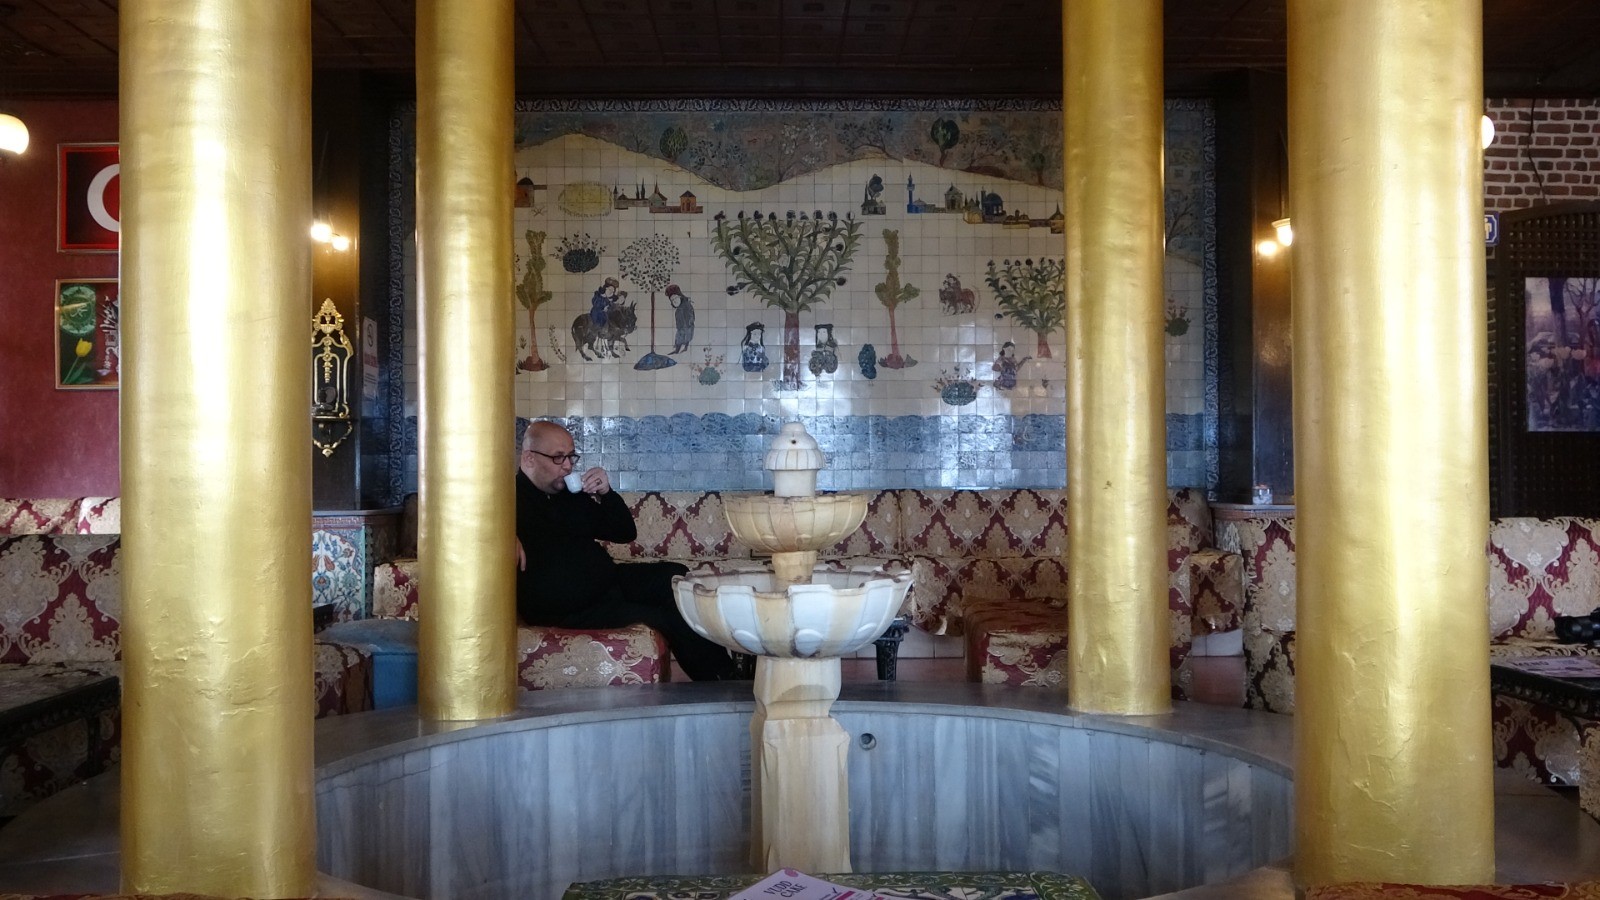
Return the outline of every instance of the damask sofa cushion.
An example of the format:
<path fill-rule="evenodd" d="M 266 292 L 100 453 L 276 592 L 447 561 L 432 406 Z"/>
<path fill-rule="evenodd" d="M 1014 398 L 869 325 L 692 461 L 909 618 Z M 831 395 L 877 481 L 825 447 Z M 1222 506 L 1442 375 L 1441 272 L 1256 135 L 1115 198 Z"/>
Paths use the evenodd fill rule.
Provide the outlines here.
<path fill-rule="evenodd" d="M 560 687 L 585 687 L 657 683 L 668 680 L 668 650 L 661 634 L 640 624 L 620 628 L 598 629 L 570 629 L 523 625 L 518 627 L 518 679 L 521 689 L 532 690 Z M 374 615 L 380 618 L 417 619 L 419 606 L 419 562 L 415 559 L 401 559 L 378 565 L 374 572 Z"/>
<path fill-rule="evenodd" d="M 1554 634 L 1555 616 L 1588 614 L 1600 601 L 1600 520 L 1557 516 L 1549 519 L 1507 518 L 1491 522 L 1487 547 L 1488 583 L 1486 610 L 1489 622 L 1491 660 L 1560 655 L 1585 655 L 1600 652 L 1587 645 L 1558 642 Z M 1244 519 L 1236 524 L 1244 581 L 1243 641 L 1247 675 L 1247 706 L 1287 714 L 1295 710 L 1296 596 L 1295 519 Z M 1552 710 L 1496 694 L 1492 699 L 1492 742 L 1497 763 L 1550 783 L 1577 783 L 1583 735 L 1571 719 Z"/>
<path fill-rule="evenodd" d="M 639 535 L 629 544 L 606 544 L 609 553 L 618 560 L 674 560 L 685 564 L 752 557 L 752 550 L 732 534 L 724 511 L 723 494 L 719 492 L 619 492 L 632 513 Z M 901 555 L 901 527 L 897 492 L 885 490 L 872 494 L 862 526 L 819 554 L 819 558 L 870 557 L 895 557 Z"/>
<path fill-rule="evenodd" d="M 914 611 L 948 631 L 965 632 L 969 680 L 1012 685 L 1064 685 L 1067 645 L 1066 497 L 1064 491 L 989 491 L 976 502 L 953 491 L 940 503 L 902 501 L 903 508 L 924 511 L 936 534 L 956 537 L 945 546 L 986 554 L 977 558 L 914 558 L 914 588 L 929 605 Z M 1195 629 L 1194 573 L 1220 568 L 1223 574 L 1208 583 L 1210 591 L 1226 591 L 1227 563 L 1195 562 L 1197 554 L 1215 550 L 1209 506 L 1200 490 L 1183 488 L 1169 491 L 1166 512 L 1169 635 L 1169 662 L 1175 699 L 1185 699 L 1190 676 L 1188 662 Z M 1236 600 L 1219 598 L 1210 602 L 1219 621 L 1222 607 L 1239 605 Z M 1002 519 L 1020 511 L 1022 528 Z M 908 523 L 920 514 L 907 512 Z"/>
<path fill-rule="evenodd" d="M 108 662 L 120 659 L 120 539 L 117 535 L 27 534 L 0 537 L 0 663 L 57 662 Z"/>

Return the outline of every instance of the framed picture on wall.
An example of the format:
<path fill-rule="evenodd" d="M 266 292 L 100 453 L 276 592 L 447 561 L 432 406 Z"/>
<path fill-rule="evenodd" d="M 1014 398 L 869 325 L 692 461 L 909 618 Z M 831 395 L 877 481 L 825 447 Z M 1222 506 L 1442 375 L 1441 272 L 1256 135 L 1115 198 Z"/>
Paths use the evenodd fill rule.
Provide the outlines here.
<path fill-rule="evenodd" d="M 1600 277 L 1531 277 L 1524 279 L 1525 315 L 1525 381 L 1527 405 L 1527 428 L 1529 432 L 1600 431 Z"/>
<path fill-rule="evenodd" d="M 56 358 L 56 384 L 58 389 L 115 389 L 120 381 L 119 282 L 114 278 L 58 279 L 55 284 Z"/>
<path fill-rule="evenodd" d="M 58 247 L 60 251 L 115 252 L 119 249 L 120 231 L 120 178 L 119 147 L 116 143 L 58 144 Z"/>

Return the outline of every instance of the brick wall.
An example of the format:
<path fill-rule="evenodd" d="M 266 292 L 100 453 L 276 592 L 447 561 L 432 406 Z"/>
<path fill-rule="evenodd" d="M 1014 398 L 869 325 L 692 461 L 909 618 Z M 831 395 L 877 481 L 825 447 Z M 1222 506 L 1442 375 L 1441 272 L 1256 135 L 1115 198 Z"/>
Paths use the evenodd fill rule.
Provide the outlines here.
<path fill-rule="evenodd" d="M 1600 199 L 1600 99 L 1501 99 L 1487 101 L 1485 111 L 1496 125 L 1496 137 L 1485 153 L 1485 210 L 1491 213 L 1557 202 Z"/>

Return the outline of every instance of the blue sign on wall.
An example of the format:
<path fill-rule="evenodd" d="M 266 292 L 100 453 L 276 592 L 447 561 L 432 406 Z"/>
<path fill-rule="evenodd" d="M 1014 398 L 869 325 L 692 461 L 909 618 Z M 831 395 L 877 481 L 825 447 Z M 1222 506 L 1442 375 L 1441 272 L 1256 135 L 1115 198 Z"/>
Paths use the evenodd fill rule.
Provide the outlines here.
<path fill-rule="evenodd" d="M 1499 221 L 1497 213 L 1484 213 L 1484 230 L 1487 246 L 1494 246 L 1498 244 L 1499 238 Z"/>

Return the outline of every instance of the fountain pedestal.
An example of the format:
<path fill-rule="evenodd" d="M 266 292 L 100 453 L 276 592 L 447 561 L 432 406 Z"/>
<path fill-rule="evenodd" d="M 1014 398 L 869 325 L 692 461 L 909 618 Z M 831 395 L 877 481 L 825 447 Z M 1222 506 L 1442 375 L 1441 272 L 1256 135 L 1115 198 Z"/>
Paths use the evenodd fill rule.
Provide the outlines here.
<path fill-rule="evenodd" d="M 860 526 L 866 513 L 867 497 L 847 494 L 815 496 L 816 473 L 822 462 L 816 444 L 797 422 L 784 426 L 767 457 L 767 467 L 774 471 L 775 495 L 724 498 L 731 531 L 755 550 L 772 554 L 772 572 L 692 573 L 674 580 L 678 607 L 694 631 L 730 649 L 758 655 L 753 691 L 757 706 L 750 727 L 752 754 L 752 863 L 760 872 L 785 867 L 814 872 L 849 873 L 848 735 L 830 714 L 841 685 L 840 657 L 878 638 L 891 624 L 909 588 L 910 575 L 865 566 L 843 571 L 816 567 L 817 551 L 831 546 Z"/>
<path fill-rule="evenodd" d="M 751 722 L 752 771 L 758 781 L 752 792 L 752 862 L 760 872 L 786 867 L 812 872 L 850 872 L 849 811 L 846 770 L 849 736 L 830 714 L 841 687 L 840 658 L 794 659 L 762 657 L 757 660 L 754 690 L 756 709 Z"/>

